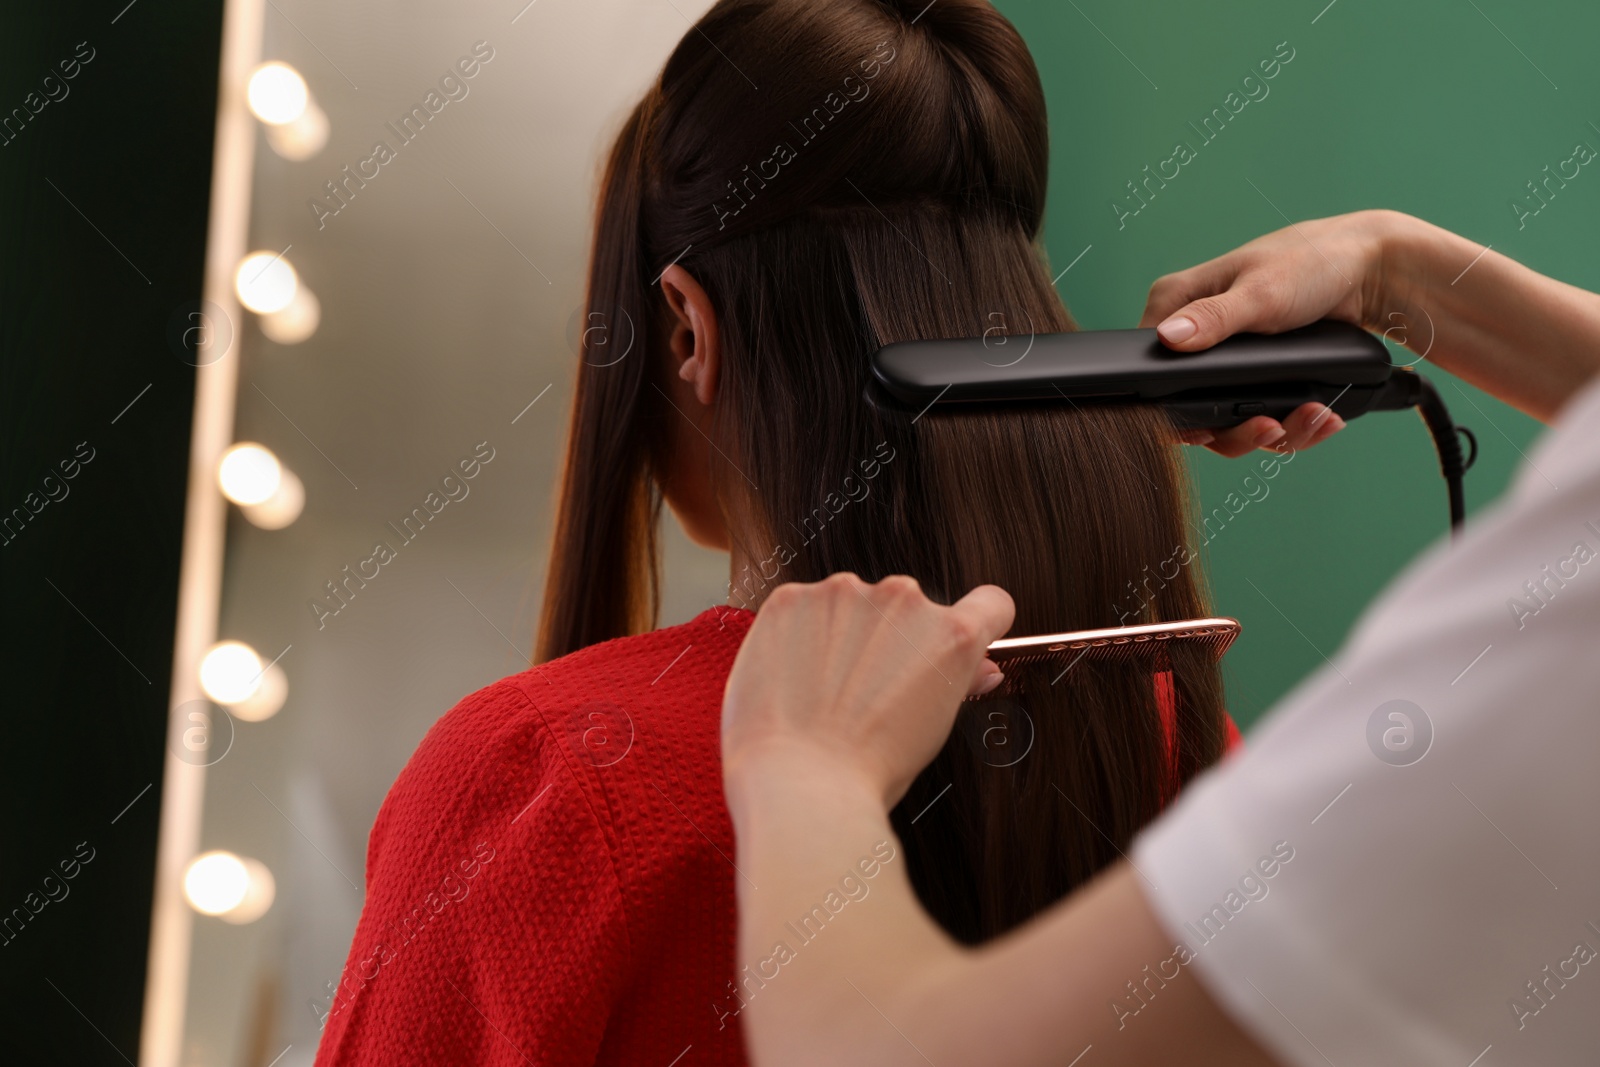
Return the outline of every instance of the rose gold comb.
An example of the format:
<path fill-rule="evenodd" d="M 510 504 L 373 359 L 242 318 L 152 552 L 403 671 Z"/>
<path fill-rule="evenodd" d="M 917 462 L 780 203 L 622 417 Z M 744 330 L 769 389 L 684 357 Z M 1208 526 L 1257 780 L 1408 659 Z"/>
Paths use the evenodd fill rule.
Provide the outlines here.
<path fill-rule="evenodd" d="M 1175 643 L 1208 649 L 1215 659 L 1220 659 L 1240 633 L 1241 626 L 1237 619 L 1225 617 L 1207 618 L 1001 639 L 988 645 L 989 658 L 1002 667 L 1037 664 L 1061 664 L 1064 672 L 1081 660 L 1120 661 L 1147 659 L 1154 673 L 1169 669 L 1168 651 Z M 998 688 L 985 696 L 1005 694 L 1013 685 L 1010 677 Z"/>

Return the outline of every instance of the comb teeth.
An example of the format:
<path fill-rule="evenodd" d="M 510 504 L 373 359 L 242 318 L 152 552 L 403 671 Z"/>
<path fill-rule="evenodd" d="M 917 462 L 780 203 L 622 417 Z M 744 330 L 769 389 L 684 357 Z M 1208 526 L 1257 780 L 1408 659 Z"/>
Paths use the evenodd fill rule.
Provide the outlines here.
<path fill-rule="evenodd" d="M 1148 661 L 1153 673 L 1170 669 L 1169 649 L 1176 643 L 1204 648 L 1219 660 L 1238 635 L 1240 627 L 1236 619 L 1210 619 L 1009 639 L 989 645 L 990 658 L 1003 668 L 1038 665 L 1062 665 L 1064 674 L 1080 661 L 1113 662 Z M 981 697 L 966 697 L 971 701 L 1002 695 L 1015 695 L 1022 687 L 1009 675 L 1001 685 Z"/>

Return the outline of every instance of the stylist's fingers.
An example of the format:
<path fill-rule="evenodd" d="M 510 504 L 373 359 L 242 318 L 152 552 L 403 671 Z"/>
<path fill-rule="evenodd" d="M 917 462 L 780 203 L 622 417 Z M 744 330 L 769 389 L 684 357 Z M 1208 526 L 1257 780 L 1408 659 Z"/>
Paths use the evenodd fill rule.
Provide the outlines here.
<path fill-rule="evenodd" d="M 1272 290 L 1263 285 L 1246 283 L 1234 286 L 1219 294 L 1199 297 L 1177 308 L 1154 326 L 1167 346 L 1180 351 L 1197 351 L 1211 346 L 1234 334 L 1242 332 L 1272 332 L 1279 327 L 1278 305 Z"/>
<path fill-rule="evenodd" d="M 1012 596 L 999 586 L 990 584 L 977 586 L 951 606 L 952 612 L 972 625 L 983 646 L 1000 637 L 1011 628 L 1015 615 L 1015 605 Z"/>
<path fill-rule="evenodd" d="M 1344 427 L 1344 420 L 1325 405 L 1313 403 L 1303 405 L 1283 421 L 1286 434 L 1284 442 L 1278 446 L 1281 450 L 1300 450 L 1321 442 Z"/>
<path fill-rule="evenodd" d="M 1301 405 L 1281 422 L 1266 416 L 1256 416 L 1234 427 L 1213 431 L 1204 431 L 1210 435 L 1205 441 L 1185 436 L 1187 443 L 1203 444 L 1212 451 L 1229 458 L 1237 458 L 1257 449 L 1270 449 L 1281 453 L 1298 451 L 1324 441 L 1345 427 L 1345 421 L 1325 405 L 1313 402 Z"/>
<path fill-rule="evenodd" d="M 1240 259 L 1236 253 L 1230 253 L 1191 268 L 1163 276 L 1152 285 L 1140 323 L 1140 328 L 1151 328 L 1171 317 L 1181 308 L 1201 298 L 1213 296 L 1229 289 L 1237 278 L 1240 270 Z"/>
<path fill-rule="evenodd" d="M 949 608 L 953 617 L 964 632 L 960 636 L 975 645 L 979 656 L 968 686 L 968 694 L 980 695 L 994 689 L 1004 678 L 1002 670 L 984 654 L 987 645 L 1000 637 L 1010 629 L 1015 617 L 1015 602 L 1006 591 L 995 585 L 977 586 Z"/>
<path fill-rule="evenodd" d="M 1162 340 L 1173 349 L 1190 352 L 1205 349 L 1238 332 L 1274 332 L 1296 325 L 1283 291 L 1287 268 L 1282 265 L 1265 265 L 1257 261 L 1260 254 L 1240 249 L 1190 269 L 1162 277 L 1153 284 L 1140 327 L 1155 327 Z"/>
<path fill-rule="evenodd" d="M 1285 428 L 1277 421 L 1267 416 L 1262 415 L 1253 417 L 1234 427 L 1213 431 L 1213 437 L 1206 445 L 1210 450 L 1229 458 L 1238 458 L 1258 448 L 1274 447 L 1286 437 Z"/>

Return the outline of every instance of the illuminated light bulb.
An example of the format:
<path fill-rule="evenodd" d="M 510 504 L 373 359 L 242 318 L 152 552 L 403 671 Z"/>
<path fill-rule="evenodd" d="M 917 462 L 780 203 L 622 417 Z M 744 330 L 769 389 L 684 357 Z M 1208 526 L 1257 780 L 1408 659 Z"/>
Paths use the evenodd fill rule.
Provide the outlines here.
<path fill-rule="evenodd" d="M 275 895 L 275 882 L 269 870 L 258 861 L 221 850 L 202 853 L 191 861 L 186 869 L 183 880 L 184 893 L 191 906 L 201 913 L 216 916 L 233 923 L 247 923 L 259 918 L 269 909 Z"/>
<path fill-rule="evenodd" d="M 303 483 L 288 468 L 283 468 L 277 490 L 269 497 L 260 503 L 240 506 L 242 513 L 249 522 L 262 529 L 277 530 L 292 524 L 302 512 L 305 500 Z"/>
<path fill-rule="evenodd" d="M 262 315 L 259 322 L 263 334 L 278 344 L 294 344 L 304 341 L 314 333 L 320 323 L 320 303 L 315 295 L 302 284 L 297 286 L 292 298 L 286 306 L 278 311 Z"/>
<path fill-rule="evenodd" d="M 244 721 L 257 722 L 270 718 L 283 708 L 288 692 L 288 679 L 283 669 L 275 663 L 269 665 L 261 675 L 260 683 L 255 692 L 241 701 L 227 705 L 229 712 L 235 717 Z"/>
<path fill-rule="evenodd" d="M 250 310 L 263 315 L 283 310 L 290 305 L 299 286 L 298 277 L 292 265 L 279 253 L 261 251 L 250 254 L 240 263 L 235 275 L 235 291 L 241 303 Z"/>
<path fill-rule="evenodd" d="M 221 913 L 219 917 L 232 924 L 243 924 L 255 921 L 269 910 L 275 898 L 275 881 L 268 868 L 260 861 L 244 856 L 242 860 L 249 877 L 247 892 L 243 899 L 233 908 Z"/>
<path fill-rule="evenodd" d="M 231 706 L 247 700 L 261 688 L 263 679 L 263 665 L 259 656 L 249 645 L 235 641 L 224 641 L 213 646 L 200 661 L 199 678 L 202 690 L 215 702 Z"/>
<path fill-rule="evenodd" d="M 186 870 L 183 881 L 185 894 L 190 903 L 196 910 L 209 915 L 219 915 L 236 907 L 245 900 L 249 889 L 249 872 L 242 860 L 231 853 L 219 850 L 205 853 L 192 860 Z"/>
<path fill-rule="evenodd" d="M 283 62 L 271 61 L 259 65 L 248 80 L 247 98 L 250 109 L 261 121 L 274 126 L 290 123 L 301 117 L 308 107 L 310 95 L 305 81 L 294 68 Z"/>
<path fill-rule="evenodd" d="M 329 140 L 330 124 L 327 114 L 313 101 L 308 103 L 301 116 L 281 125 L 266 125 L 265 131 L 268 142 L 277 154 L 288 160 L 298 162 L 307 160 L 319 153 Z"/>
<path fill-rule="evenodd" d="M 271 451 L 254 442 L 242 442 L 230 447 L 223 455 L 218 467 L 218 479 L 221 490 L 227 498 L 241 505 L 259 504 L 269 499 L 278 491 L 283 478 L 283 468 Z"/>

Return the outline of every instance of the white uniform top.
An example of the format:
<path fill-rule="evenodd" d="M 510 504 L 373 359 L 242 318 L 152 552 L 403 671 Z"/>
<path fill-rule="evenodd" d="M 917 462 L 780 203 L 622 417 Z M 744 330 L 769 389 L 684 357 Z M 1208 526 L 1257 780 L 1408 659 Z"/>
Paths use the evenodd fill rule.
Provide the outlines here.
<path fill-rule="evenodd" d="M 1507 496 L 1475 518 L 1459 542 L 1435 544 L 1370 607 L 1343 649 L 1281 702 L 1238 755 L 1195 782 L 1175 806 L 1136 841 L 1132 857 L 1148 899 L 1175 944 L 1172 957 L 1151 962 L 1110 1006 L 1126 1027 L 1159 1024 L 1159 1013 L 1139 1017 L 1160 996 L 1161 980 L 1189 967 L 1231 1017 L 1282 1063 L 1315 1067 L 1387 1064 L 1487 1067 L 1515 1064 L 1600 1064 L 1600 380 L 1577 395 L 1523 463 Z"/>

